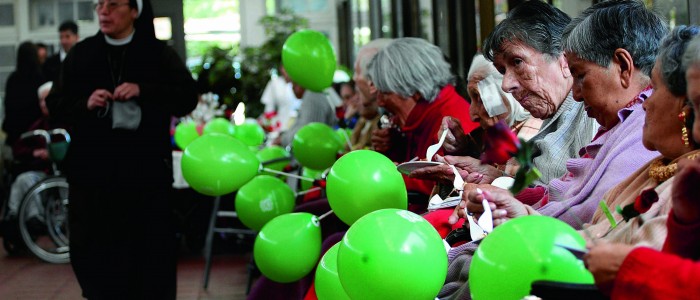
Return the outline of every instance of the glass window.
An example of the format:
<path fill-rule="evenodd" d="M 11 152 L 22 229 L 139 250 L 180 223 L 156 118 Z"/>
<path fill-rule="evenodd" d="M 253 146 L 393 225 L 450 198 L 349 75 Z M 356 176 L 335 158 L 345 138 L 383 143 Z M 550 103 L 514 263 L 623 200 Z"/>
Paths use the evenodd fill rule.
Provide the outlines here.
<path fill-rule="evenodd" d="M 59 22 L 62 22 L 68 20 L 74 20 L 73 7 L 74 6 L 72 2 L 59 2 L 58 5 L 58 18 Z"/>
<path fill-rule="evenodd" d="M 14 5 L 10 3 L 6 3 L 8 4 L 0 4 L 0 26 L 14 26 Z"/>
<path fill-rule="evenodd" d="M 5 46 L 0 46 L 0 67 L 14 67 L 15 63 L 15 57 L 16 55 L 15 50 L 15 46 L 13 45 L 3 45 Z M 4 84 L 4 82 L 1 83 Z"/>
<path fill-rule="evenodd" d="M 386 0 L 381 1 L 381 14 L 382 12 L 381 21 L 381 31 L 380 36 L 384 38 L 393 38 L 392 21 L 392 1 Z"/>
<path fill-rule="evenodd" d="M 30 29 L 37 29 L 43 27 L 52 27 L 56 25 L 54 10 L 54 1 L 48 0 L 32 0 L 30 3 Z"/>
<path fill-rule="evenodd" d="M 78 11 L 77 20 L 82 21 L 93 21 L 95 20 L 95 16 L 93 2 L 91 1 L 79 1 L 77 4 Z"/>

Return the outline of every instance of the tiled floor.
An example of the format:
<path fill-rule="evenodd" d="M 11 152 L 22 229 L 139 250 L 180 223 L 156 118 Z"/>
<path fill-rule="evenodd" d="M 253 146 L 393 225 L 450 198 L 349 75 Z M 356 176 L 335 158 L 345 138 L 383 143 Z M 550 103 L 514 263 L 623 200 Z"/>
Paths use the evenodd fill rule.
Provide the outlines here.
<path fill-rule="evenodd" d="M 69 264 L 58 265 L 45 263 L 29 255 L 13 256 L 8 256 L 4 249 L 0 246 L 0 299 L 25 299 L 29 300 L 50 299 L 81 299 L 79 286 Z M 186 300 L 193 299 L 209 300 L 220 299 L 245 299 L 245 293 L 247 281 L 246 266 L 251 256 L 251 252 L 240 254 L 215 254 L 208 288 L 205 292 L 202 288 L 204 265 L 203 256 L 184 255 L 179 259 L 178 268 L 178 299 Z"/>

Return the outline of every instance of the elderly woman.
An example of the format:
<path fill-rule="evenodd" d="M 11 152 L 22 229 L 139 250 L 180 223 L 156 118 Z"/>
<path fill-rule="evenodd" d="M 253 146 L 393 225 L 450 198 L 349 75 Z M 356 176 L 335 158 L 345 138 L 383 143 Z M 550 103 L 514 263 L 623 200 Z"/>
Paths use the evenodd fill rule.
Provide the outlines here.
<path fill-rule="evenodd" d="M 662 156 L 638 172 L 609 193 L 607 199 L 608 207 L 633 203 L 637 194 L 652 188 L 659 197 L 647 212 L 622 224 L 624 228 L 615 228 L 605 238 L 619 244 L 597 243 L 584 258 L 600 289 L 607 293 L 612 292 L 612 299 L 685 299 L 696 295 L 687 291 L 690 286 L 692 291 L 698 290 L 698 265 L 696 261 L 700 258 L 700 235 L 698 231 L 700 220 L 697 186 L 700 181 L 700 153 L 697 149 L 700 138 L 698 114 L 694 116 L 688 98 L 692 98 L 697 112 L 700 97 L 700 36 L 700 28 L 679 26 L 664 40 L 652 74 L 652 83 L 656 92 L 644 103 L 647 113 L 647 124 L 644 128 L 644 142 L 647 147 L 660 150 Z M 595 232 L 606 230 L 611 226 L 598 211 L 594 220 L 600 223 L 589 228 Z M 688 47 L 686 58 L 681 64 L 681 55 L 692 36 L 696 37 L 692 47 Z M 662 252 L 657 252 L 665 235 L 668 225 L 668 233 Z M 645 243 L 644 238 L 652 235 L 656 243 Z M 640 245 L 652 248 L 635 247 Z M 682 72 L 687 67 L 687 73 Z"/>
<path fill-rule="evenodd" d="M 482 54 L 477 54 L 473 59 L 467 77 L 468 82 L 467 89 L 471 102 L 469 113 L 472 121 L 479 123 L 481 128 L 473 130 L 468 136 L 459 136 L 463 140 L 472 139 L 474 144 L 478 145 L 478 149 L 470 149 L 470 156 L 478 157 L 482 151 L 483 131 L 493 126 L 500 121 L 504 121 L 519 137 L 525 140 L 529 140 L 537 134 L 542 124 L 542 120 L 533 117 L 515 100 L 511 94 L 505 92 L 500 88 L 503 77 L 495 68 L 492 63 L 485 59 Z M 452 169 L 446 165 L 422 168 L 410 172 L 409 177 L 434 180 L 445 185 L 451 185 L 455 177 Z M 515 174 L 518 165 L 510 162 L 506 165 L 500 166 L 500 170 L 508 174 Z M 444 117 L 443 124 L 447 122 L 456 124 L 460 121 L 448 116 L 449 117 Z M 445 162 L 445 158 L 438 155 L 436 161 Z M 446 147 L 445 152 L 450 151 Z"/>
<path fill-rule="evenodd" d="M 469 132 L 479 125 L 468 118 L 469 103 L 454 90 L 455 77 L 450 73 L 450 66 L 445 60 L 439 48 L 422 39 L 414 38 L 401 38 L 395 40 L 376 55 L 368 65 L 368 76 L 378 90 L 377 103 L 393 115 L 393 127 L 374 130 L 372 143 L 375 150 L 384 153 L 395 162 L 406 162 L 416 157 L 428 159 L 432 157 L 425 157 L 428 146 L 438 143 L 437 135 L 441 120 L 445 115 L 458 118 Z M 422 194 L 425 201 L 434 184 L 430 181 L 419 180 L 405 177 L 408 191 Z"/>
<path fill-rule="evenodd" d="M 484 130 L 493 126 L 500 121 L 505 122 L 521 139 L 528 140 L 538 133 L 542 120 L 532 117 L 512 96 L 501 89 L 502 76 L 495 68 L 492 63 L 486 60 L 483 55 L 477 54 L 473 59 L 467 77 L 468 81 L 467 90 L 471 100 L 470 113 L 472 121 L 479 122 L 481 128 L 473 130 L 469 135 L 475 140 L 476 144 L 480 144 Z M 462 227 L 462 221 L 455 224 L 449 224 L 445 221 L 452 212 L 453 202 L 442 202 L 431 200 L 428 208 L 434 211 L 423 216 L 438 230 L 444 238 L 450 231 Z M 413 171 L 410 176 L 428 178 L 438 181 L 436 192 L 443 198 L 452 192 L 453 173 L 451 169 L 433 171 L 439 168 L 422 168 Z M 513 168 L 517 168 L 516 164 L 510 162 L 502 167 L 505 172 L 514 172 Z M 443 157 L 437 156 L 437 161 L 444 161 Z M 477 154 L 481 152 L 481 147 L 477 149 Z"/>
<path fill-rule="evenodd" d="M 474 203 L 485 198 L 492 202 L 494 226 L 510 218 L 531 214 L 542 214 L 559 218 L 576 228 L 581 228 L 581 222 L 590 221 L 600 200 L 607 191 L 658 154 L 643 148 L 641 138 L 645 115 L 642 104 L 649 94 L 649 75 L 660 40 L 667 31 L 663 19 L 637 1 L 616 1 L 600 3 L 589 8 L 567 26 L 562 36 L 563 44 L 574 81 L 573 94 L 576 100 L 584 103 L 586 110 L 602 127 L 593 142 L 581 149 L 581 157 L 567 161 L 568 175 L 551 181 L 546 190 L 548 194 L 534 208 L 518 201 L 508 191 L 492 188 L 482 194 L 473 191 L 466 194 L 469 201 L 466 206 L 470 212 L 479 213 L 484 210 L 480 201 L 478 209 Z M 473 243 L 451 250 L 450 255 L 461 255 L 452 263 L 467 263 L 476 247 Z M 463 201 L 455 211 L 455 215 L 465 216 Z M 599 35 L 606 35 L 609 39 L 604 39 Z"/>
<path fill-rule="evenodd" d="M 509 12 L 507 18 L 497 26 L 484 43 L 483 47 L 486 58 L 493 61 L 497 70 L 503 75 L 502 90 L 512 95 L 533 117 L 544 120 L 539 133 L 532 138 L 536 149 L 533 158 L 534 166 L 541 170 L 542 176 L 534 183 L 545 185 L 552 179 L 560 177 L 566 173 L 565 163 L 570 158 L 578 156 L 579 149 L 591 141 L 598 127 L 594 120 L 587 118 L 584 112 L 584 104 L 575 102 L 570 93 L 573 82 L 561 45 L 561 33 L 570 20 L 566 14 L 551 5 L 538 1 L 529 1 L 521 4 Z M 456 166 L 466 181 L 476 183 L 491 183 L 494 179 L 504 175 L 503 171 L 491 165 L 482 165 L 479 160 L 471 157 L 446 156 L 444 160 L 449 164 Z M 464 132 L 458 123 L 448 119 L 443 121 L 442 128 L 449 130 L 445 145 L 445 153 L 452 155 L 465 155 L 468 149 Z M 452 173 L 444 166 L 438 166 L 433 172 Z M 533 198 L 542 198 L 540 193 Z"/>

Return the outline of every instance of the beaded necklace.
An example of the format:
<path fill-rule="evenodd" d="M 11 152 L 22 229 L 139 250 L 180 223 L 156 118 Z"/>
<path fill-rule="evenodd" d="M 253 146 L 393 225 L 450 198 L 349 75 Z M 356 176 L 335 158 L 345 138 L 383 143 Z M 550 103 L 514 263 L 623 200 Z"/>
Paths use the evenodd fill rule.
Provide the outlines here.
<path fill-rule="evenodd" d="M 659 158 L 652 163 L 649 170 L 649 177 L 659 183 L 663 182 L 674 176 L 677 170 L 677 163 L 672 163 L 665 166 L 663 162 L 663 158 Z M 700 153 L 695 153 L 687 156 L 686 158 L 690 159 L 694 159 L 700 156 Z"/>

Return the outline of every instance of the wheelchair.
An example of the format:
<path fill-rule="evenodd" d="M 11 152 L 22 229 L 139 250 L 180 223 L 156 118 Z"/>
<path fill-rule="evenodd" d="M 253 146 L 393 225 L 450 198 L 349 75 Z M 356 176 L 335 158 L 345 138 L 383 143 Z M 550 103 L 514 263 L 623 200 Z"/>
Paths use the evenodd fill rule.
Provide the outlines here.
<path fill-rule="evenodd" d="M 18 228 L 20 239 L 6 232 L 3 241 L 3 245 L 9 254 L 17 253 L 19 248 L 24 246 L 33 254 L 42 260 L 51 263 L 69 263 L 68 198 L 68 191 L 69 187 L 66 178 L 62 176 L 57 164 L 64 158 L 70 142 L 70 136 L 65 129 L 54 129 L 49 131 L 43 130 L 36 130 L 24 133 L 20 138 L 41 137 L 45 139 L 52 167 L 47 176 L 36 183 L 24 195 L 20 203 L 16 220 L 17 224 L 13 224 Z M 56 142 L 51 139 L 56 136 L 62 136 L 64 140 Z"/>

